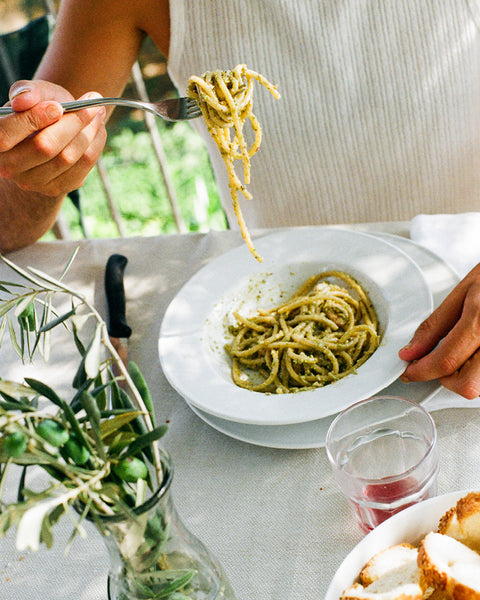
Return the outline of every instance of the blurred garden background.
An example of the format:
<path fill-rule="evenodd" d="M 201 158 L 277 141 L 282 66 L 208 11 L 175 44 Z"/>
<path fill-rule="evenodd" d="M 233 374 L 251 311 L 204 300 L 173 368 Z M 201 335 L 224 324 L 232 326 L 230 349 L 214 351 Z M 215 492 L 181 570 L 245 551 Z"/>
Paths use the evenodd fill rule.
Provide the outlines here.
<path fill-rule="evenodd" d="M 142 236 L 181 231 L 205 231 L 209 229 L 226 229 L 226 220 L 221 206 L 208 155 L 203 141 L 188 123 L 167 123 L 158 119 L 148 117 L 141 111 L 116 108 L 108 124 L 108 138 L 100 165 L 92 171 L 79 193 L 82 219 L 74 203 L 67 199 L 64 204 L 60 221 L 62 235 L 75 239 L 90 237 Z M 164 58 L 148 37 L 144 42 L 130 82 L 124 93 L 125 97 L 138 98 L 143 84 L 150 100 L 178 95 L 168 76 Z M 0 39 L 12 38 L 23 28 L 49 12 L 55 14 L 60 0 L 0 0 Z M 50 232 L 47 237 L 51 239 L 54 235 Z"/>

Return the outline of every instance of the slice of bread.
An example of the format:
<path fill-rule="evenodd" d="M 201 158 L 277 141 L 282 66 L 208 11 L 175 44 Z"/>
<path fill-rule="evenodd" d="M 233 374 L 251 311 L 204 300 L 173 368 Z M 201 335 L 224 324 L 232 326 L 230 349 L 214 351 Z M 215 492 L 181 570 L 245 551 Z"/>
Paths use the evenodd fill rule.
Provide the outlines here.
<path fill-rule="evenodd" d="M 369 560 L 360 573 L 359 577 L 361 585 L 366 586 L 372 583 L 389 572 L 400 567 L 405 564 L 411 562 L 416 563 L 418 550 L 413 545 L 406 543 L 402 543 L 387 548 L 377 553 Z"/>
<path fill-rule="evenodd" d="M 480 555 L 453 537 L 436 532 L 431 532 L 421 541 L 418 554 L 418 563 L 422 576 L 422 582 L 435 589 L 446 592 L 447 595 L 457 600 L 480 600 Z"/>
<path fill-rule="evenodd" d="M 453 506 L 441 519 L 439 523 L 438 532 L 449 536 L 455 538 L 474 550 L 480 551 L 480 492 L 471 492 L 459 500 L 454 508 Z"/>
<path fill-rule="evenodd" d="M 419 583 L 419 570 L 417 564 L 416 555 L 413 560 L 408 561 L 399 566 L 390 569 L 371 583 L 367 585 L 357 583 L 345 590 L 341 596 L 341 600 L 422 600 L 422 590 Z"/>

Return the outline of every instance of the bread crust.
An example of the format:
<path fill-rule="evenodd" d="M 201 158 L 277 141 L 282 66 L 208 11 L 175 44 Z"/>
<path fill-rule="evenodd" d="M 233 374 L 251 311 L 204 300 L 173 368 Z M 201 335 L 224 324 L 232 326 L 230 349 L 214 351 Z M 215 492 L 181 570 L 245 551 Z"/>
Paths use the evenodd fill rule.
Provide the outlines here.
<path fill-rule="evenodd" d="M 448 532 L 454 528 L 458 527 L 458 522 L 456 514 L 456 506 L 453 506 L 440 518 L 438 528 L 437 530 L 439 533 L 448 535 Z"/>
<path fill-rule="evenodd" d="M 460 541 L 475 551 L 480 551 L 480 492 L 472 492 L 458 500 L 457 504 L 446 512 L 439 521 L 438 532 L 454 538 Z"/>
<path fill-rule="evenodd" d="M 431 532 L 421 541 L 418 553 L 417 563 L 422 574 L 422 582 L 433 588 L 444 592 L 453 600 L 480 600 L 480 555 L 467 547 L 461 542 L 443 534 Z M 454 563 L 471 559 L 475 563 L 474 567 L 478 573 L 478 588 L 474 588 L 470 585 L 458 579 L 453 569 Z"/>

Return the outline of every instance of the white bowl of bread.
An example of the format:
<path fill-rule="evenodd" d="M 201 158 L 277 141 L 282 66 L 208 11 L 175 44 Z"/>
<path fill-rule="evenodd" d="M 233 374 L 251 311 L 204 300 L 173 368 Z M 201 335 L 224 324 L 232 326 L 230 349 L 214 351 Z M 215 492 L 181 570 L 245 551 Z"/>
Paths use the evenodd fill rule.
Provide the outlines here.
<path fill-rule="evenodd" d="M 480 600 L 480 491 L 469 491 L 465 490 L 433 498 L 413 506 L 392 517 L 375 529 L 360 542 L 342 563 L 328 589 L 324 600 Z"/>

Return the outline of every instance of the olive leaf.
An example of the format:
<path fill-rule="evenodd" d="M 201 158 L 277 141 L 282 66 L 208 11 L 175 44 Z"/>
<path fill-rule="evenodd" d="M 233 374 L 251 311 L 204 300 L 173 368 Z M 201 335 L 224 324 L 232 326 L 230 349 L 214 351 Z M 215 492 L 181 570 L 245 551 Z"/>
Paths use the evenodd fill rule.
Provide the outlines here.
<path fill-rule="evenodd" d="M 33 300 L 34 296 L 33 294 L 29 294 L 19 301 L 16 306 L 14 311 L 14 315 L 18 317 L 26 310 L 29 305 L 31 305 Z"/>
<path fill-rule="evenodd" d="M 5 316 L 1 319 L 0 326 L 0 346 L 1 346 L 6 329 L 7 322 L 7 318 Z"/>
<path fill-rule="evenodd" d="M 81 395 L 81 403 L 87 414 L 88 415 L 97 451 L 102 460 L 106 461 L 107 459 L 104 446 L 102 442 L 101 429 L 101 415 L 97 404 L 93 396 L 84 390 Z"/>
<path fill-rule="evenodd" d="M 78 334 L 80 328 L 78 321 L 78 315 L 74 315 L 71 321 L 72 323 L 72 331 L 76 347 L 82 357 L 85 355 L 86 350 Z M 89 315 L 82 315 L 81 320 L 85 319 L 89 318 Z"/>
<path fill-rule="evenodd" d="M 52 527 L 60 518 L 66 511 L 64 504 L 59 504 L 52 510 L 46 514 L 42 522 L 40 536 L 40 542 L 45 544 L 47 548 L 51 548 L 53 545 L 53 540 Z"/>
<path fill-rule="evenodd" d="M 59 278 L 61 281 L 64 278 L 74 261 L 79 251 L 80 247 L 78 245 L 74 250 L 71 255 L 67 261 Z"/>
<path fill-rule="evenodd" d="M 12 346 L 17 355 L 23 360 L 24 356 L 21 348 L 18 342 L 17 337 L 12 321 L 8 315 L 7 317 L 7 321 L 10 338 Z"/>
<path fill-rule="evenodd" d="M 32 273 L 45 282 L 51 284 L 53 290 L 57 289 L 62 291 L 67 292 L 75 296 L 79 295 L 71 288 L 62 283 L 58 280 L 50 276 L 42 271 L 37 269 L 33 267 L 28 268 L 29 273 Z"/>
<path fill-rule="evenodd" d="M 91 381 L 87 379 L 85 368 L 85 356 L 83 356 L 78 367 L 73 379 L 72 384 L 73 388 L 80 390 L 86 386 L 90 385 Z M 71 405 L 73 405 L 75 398 L 73 398 Z"/>
<path fill-rule="evenodd" d="M 17 502 L 22 503 L 25 499 L 24 491 L 25 489 L 25 483 L 27 471 L 27 466 L 23 466 L 19 482 L 17 494 Z"/>
<path fill-rule="evenodd" d="M 101 361 L 101 345 L 102 327 L 99 323 L 96 328 L 94 336 L 85 356 L 84 366 L 87 377 L 94 379 L 98 373 Z"/>
<path fill-rule="evenodd" d="M 139 411 L 130 411 L 117 415 L 112 418 L 102 422 L 100 426 L 100 435 L 102 439 L 106 438 L 112 434 L 112 433 L 116 432 L 136 418 L 141 414 Z"/>
<path fill-rule="evenodd" d="M 2 379 L 0 382 L 0 392 L 8 395 L 14 398 L 17 396 L 24 397 L 33 396 L 34 394 L 33 388 L 28 387 L 20 383 L 12 381 Z"/>
<path fill-rule="evenodd" d="M 65 495 L 48 499 L 40 502 L 34 502 L 30 508 L 30 502 L 26 504 L 26 509 L 19 521 L 17 529 L 16 544 L 17 550 L 22 551 L 29 549 L 36 552 L 40 546 L 43 525 L 44 521 L 52 510 L 67 499 L 66 493 Z"/>
<path fill-rule="evenodd" d="M 129 360 L 128 367 L 128 371 L 134 383 L 142 398 L 149 413 L 153 425 L 155 422 L 155 418 L 153 404 L 150 392 L 142 373 L 135 362 Z"/>
<path fill-rule="evenodd" d="M 43 282 L 32 275 L 29 271 L 30 269 L 25 270 L 20 267 L 2 255 L 1 258 L 10 268 L 24 279 L 29 282 L 40 287 L 43 287 Z"/>
<path fill-rule="evenodd" d="M 90 392 L 95 398 L 100 411 L 104 411 L 106 409 L 108 400 L 106 391 L 109 386 L 108 382 L 104 384 L 100 373 L 98 373 L 94 381 L 95 388 Z"/>
<path fill-rule="evenodd" d="M 0 317 L 4 316 L 6 314 L 11 310 L 15 308 L 16 308 L 18 300 L 17 299 L 13 299 L 8 301 L 4 301 L 0 307 Z"/>
<path fill-rule="evenodd" d="M 76 313 L 75 309 L 73 309 L 61 315 L 49 322 L 43 325 L 38 329 L 39 333 L 44 333 L 52 329 L 62 323 L 63 323 Z"/>
<path fill-rule="evenodd" d="M 144 450 L 144 448 L 149 447 L 152 443 L 152 442 L 156 441 L 165 435 L 168 429 L 168 425 L 162 425 L 151 431 L 136 438 L 135 441 L 130 444 L 126 450 L 126 454 L 130 456 L 134 456 L 140 451 Z"/>
<path fill-rule="evenodd" d="M 174 570 L 150 572 L 143 575 L 143 582 L 138 580 L 134 583 L 136 588 L 135 592 L 145 594 L 152 600 L 159 600 L 162 598 L 167 598 L 174 592 L 184 587 L 195 575 L 196 571 L 191 569 L 183 569 Z"/>
<path fill-rule="evenodd" d="M 25 388 L 28 390 L 30 388 L 41 395 L 48 399 L 54 404 L 59 407 L 63 408 L 64 403 L 52 388 L 40 381 L 32 378 L 25 378 L 25 382 L 28 384 L 29 388 Z"/>

